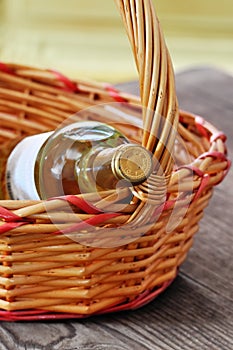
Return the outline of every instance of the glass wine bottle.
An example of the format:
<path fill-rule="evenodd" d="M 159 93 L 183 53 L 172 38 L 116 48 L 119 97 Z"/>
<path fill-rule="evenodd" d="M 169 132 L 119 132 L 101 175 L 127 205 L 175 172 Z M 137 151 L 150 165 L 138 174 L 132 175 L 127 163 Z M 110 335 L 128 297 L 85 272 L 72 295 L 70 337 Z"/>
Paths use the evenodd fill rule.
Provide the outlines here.
<path fill-rule="evenodd" d="M 7 189 L 9 197 L 13 199 L 45 199 L 65 195 L 95 192 L 116 188 L 119 184 L 123 186 L 133 186 L 144 182 L 148 177 L 152 171 L 152 158 L 149 152 L 143 147 L 139 145 L 130 143 L 128 139 L 119 131 L 112 126 L 102 123 L 91 121 L 85 121 L 83 122 L 78 122 L 67 125 L 53 133 L 47 133 L 31 136 L 26 138 L 18 144 L 11 154 L 8 160 L 6 176 L 7 178 Z"/>

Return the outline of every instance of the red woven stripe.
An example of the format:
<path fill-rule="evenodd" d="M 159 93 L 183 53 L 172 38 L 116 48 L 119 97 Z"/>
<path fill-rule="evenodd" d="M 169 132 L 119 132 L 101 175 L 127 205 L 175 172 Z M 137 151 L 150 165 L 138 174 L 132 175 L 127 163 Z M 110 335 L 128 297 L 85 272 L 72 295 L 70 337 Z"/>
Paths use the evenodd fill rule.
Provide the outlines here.
<path fill-rule="evenodd" d="M 219 132 L 214 134 L 213 134 L 210 139 L 211 144 L 212 143 L 218 140 L 219 139 L 220 139 L 224 142 L 226 142 L 227 138 L 225 134 L 223 132 Z"/>
<path fill-rule="evenodd" d="M 72 195 L 67 195 L 66 197 L 65 195 L 65 200 L 79 208 L 85 212 L 91 214 L 97 214 L 103 212 L 97 208 L 93 205 L 82 198 Z"/>
<path fill-rule="evenodd" d="M 11 230 L 23 225 L 27 223 L 25 222 L 7 222 L 0 226 L 0 234 L 7 233 L 5 232 L 11 231 Z"/>
<path fill-rule="evenodd" d="M 191 165 L 186 165 L 188 166 L 183 166 L 179 168 L 186 168 L 190 170 L 200 177 L 201 179 L 201 183 L 192 201 L 192 202 L 198 199 L 203 191 L 209 183 L 210 175 L 204 173 L 203 171 L 196 167 Z"/>
<path fill-rule="evenodd" d="M 208 186 L 210 178 L 210 175 L 206 174 L 204 174 L 206 175 L 202 178 L 201 183 L 193 199 L 193 201 L 197 200 L 201 195 L 205 188 Z"/>
<path fill-rule="evenodd" d="M 122 102 L 127 102 L 127 100 L 125 98 L 121 97 L 119 91 L 112 86 L 108 84 L 105 84 L 105 88 L 107 92 L 108 90 L 109 95 L 117 102 L 124 103 Z"/>
<path fill-rule="evenodd" d="M 7 222 L 13 222 L 22 221 L 22 218 L 19 216 L 18 216 L 7 209 L 3 207 L 0 207 L 0 219 L 2 219 Z"/>
<path fill-rule="evenodd" d="M 91 218 L 73 225 L 68 228 L 61 231 L 60 230 L 53 232 L 53 234 L 57 234 L 64 233 L 64 234 L 73 232 L 84 229 L 91 225 L 92 226 L 96 226 L 104 223 L 112 218 L 119 216 L 121 214 L 113 213 L 106 213 L 102 214 L 96 215 Z"/>
<path fill-rule="evenodd" d="M 220 152 L 214 151 L 216 152 L 206 152 L 199 156 L 198 159 L 204 159 L 208 157 L 213 157 L 211 158 L 219 159 L 219 160 L 228 162 L 228 160 L 226 156 L 226 155 Z"/>
<path fill-rule="evenodd" d="M 43 310 L 27 310 L 25 311 L 0 311 L 0 320 L 3 321 L 10 321 L 29 320 L 34 320 L 43 319 L 43 316 L 47 314 L 48 314 L 48 312 Z"/>
<path fill-rule="evenodd" d="M 157 207 L 155 209 L 151 218 L 152 219 L 158 219 L 158 215 L 161 215 L 163 211 L 168 210 L 177 202 L 175 200 L 169 201 L 167 199 L 167 201 L 163 203 Z"/>
<path fill-rule="evenodd" d="M 202 117 L 198 116 L 196 116 L 195 119 L 195 123 L 198 130 L 200 134 L 204 136 L 204 137 L 208 139 L 209 137 L 208 133 L 205 127 L 204 128 L 205 121 Z"/>
<path fill-rule="evenodd" d="M 0 70 L 5 73 L 13 75 L 15 75 L 14 71 L 9 68 L 5 63 L 0 62 Z"/>
<path fill-rule="evenodd" d="M 59 81 L 63 83 L 67 89 L 68 90 L 74 92 L 78 92 L 79 90 L 76 84 L 74 83 L 67 77 L 61 73 L 55 70 L 50 70 L 52 69 L 48 70 L 50 72 L 54 74 L 58 80 Z"/>
<path fill-rule="evenodd" d="M 227 165 L 226 174 L 227 176 L 227 172 L 228 173 L 230 169 L 232 164 L 231 160 L 228 159 L 227 161 Z"/>
<path fill-rule="evenodd" d="M 98 214 L 103 212 L 97 208 L 93 205 L 82 198 L 78 197 L 74 195 L 65 195 L 67 196 L 62 196 L 50 198 L 49 200 L 52 200 L 57 199 L 66 201 L 75 206 L 83 211 L 88 214 Z"/>

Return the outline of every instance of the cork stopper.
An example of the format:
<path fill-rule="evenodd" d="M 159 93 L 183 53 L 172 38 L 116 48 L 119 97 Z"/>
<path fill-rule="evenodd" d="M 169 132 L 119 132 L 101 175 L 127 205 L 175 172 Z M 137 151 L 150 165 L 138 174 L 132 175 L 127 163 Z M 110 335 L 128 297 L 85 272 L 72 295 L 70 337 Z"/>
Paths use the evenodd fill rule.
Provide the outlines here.
<path fill-rule="evenodd" d="M 146 180 L 152 172 L 153 166 L 152 157 L 150 153 L 143 147 L 139 145 L 130 144 L 126 144 L 119 147 L 115 153 L 112 159 L 112 170 L 116 178 L 121 179 L 125 179 L 130 182 L 134 185 L 139 184 Z"/>

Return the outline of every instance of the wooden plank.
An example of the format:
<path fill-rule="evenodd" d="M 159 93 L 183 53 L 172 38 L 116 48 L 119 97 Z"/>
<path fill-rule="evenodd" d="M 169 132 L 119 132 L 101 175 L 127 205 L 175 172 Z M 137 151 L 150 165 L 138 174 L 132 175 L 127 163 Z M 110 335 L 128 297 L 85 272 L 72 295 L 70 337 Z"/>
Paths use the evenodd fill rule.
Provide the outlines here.
<path fill-rule="evenodd" d="M 49 350 L 53 349 L 78 350 L 212 350 L 228 350 L 233 349 L 233 294 L 232 271 L 232 249 L 233 245 L 232 226 L 232 211 L 233 179 L 232 170 L 222 184 L 216 188 L 214 195 L 202 221 L 200 230 L 195 239 L 195 243 L 182 267 L 179 275 L 173 284 L 157 299 L 139 310 L 91 318 L 83 320 L 57 321 L 44 322 L 0 323 L 0 350 L 29 350 L 38 349 Z M 177 90 L 181 107 L 205 116 L 211 122 L 227 133 L 229 137 L 229 151 L 233 152 L 233 124 L 232 115 L 233 77 L 219 71 L 208 68 L 199 68 L 177 74 Z M 134 83 L 123 85 L 123 89 L 133 92 L 139 91 Z"/>

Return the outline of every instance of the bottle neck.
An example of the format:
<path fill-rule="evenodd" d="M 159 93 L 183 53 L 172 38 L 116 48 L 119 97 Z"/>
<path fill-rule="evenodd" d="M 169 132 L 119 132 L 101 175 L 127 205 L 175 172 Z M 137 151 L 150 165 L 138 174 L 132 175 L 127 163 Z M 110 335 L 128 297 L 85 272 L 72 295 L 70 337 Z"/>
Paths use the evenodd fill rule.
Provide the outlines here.
<path fill-rule="evenodd" d="M 81 193 L 82 192 L 98 191 L 102 189 L 112 189 L 116 188 L 118 184 L 122 186 L 132 186 L 137 185 L 143 182 L 148 178 L 152 171 L 152 157 L 148 151 L 144 147 L 133 144 L 124 144 L 114 148 L 97 148 L 85 156 L 80 162 L 76 162 L 75 169 L 75 175 Z"/>

